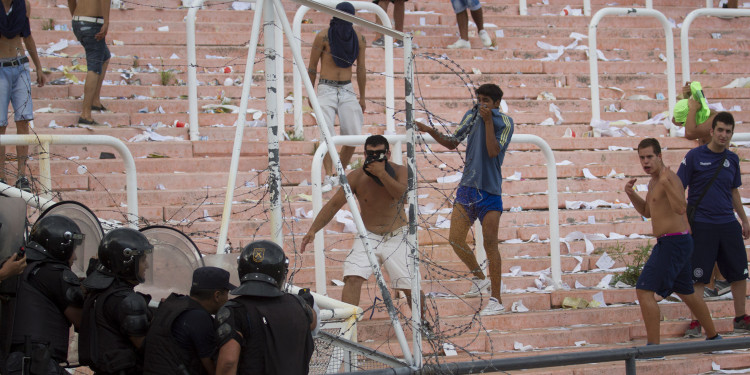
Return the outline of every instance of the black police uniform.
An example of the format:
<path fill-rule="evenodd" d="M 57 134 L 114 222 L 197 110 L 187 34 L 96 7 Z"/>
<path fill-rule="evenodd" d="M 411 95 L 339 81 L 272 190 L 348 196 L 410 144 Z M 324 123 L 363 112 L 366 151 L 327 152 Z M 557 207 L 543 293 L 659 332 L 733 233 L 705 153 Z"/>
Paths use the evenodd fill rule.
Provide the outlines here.
<path fill-rule="evenodd" d="M 220 347 L 231 339 L 237 340 L 241 346 L 240 360 L 238 366 L 238 374 L 265 374 L 269 375 L 280 374 L 308 374 L 309 364 L 314 348 L 310 325 L 312 321 L 312 314 L 309 307 L 301 297 L 287 293 L 279 297 L 262 297 L 246 295 L 240 296 L 226 303 L 219 311 L 216 316 L 218 326 L 217 331 Z M 236 336 L 236 331 L 241 333 L 242 337 Z"/>
<path fill-rule="evenodd" d="M 143 361 L 142 355 L 131 341 L 130 337 L 146 336 L 151 316 L 146 300 L 143 295 L 135 292 L 131 283 L 112 278 L 111 283 L 106 289 L 90 289 L 98 285 L 97 281 L 108 277 L 97 270 L 89 276 L 83 285 L 90 293 L 85 300 L 79 338 L 79 359 L 82 364 L 87 365 L 98 375 L 130 375 L 141 374 Z"/>
<path fill-rule="evenodd" d="M 31 374 L 66 374 L 58 364 L 67 361 L 70 328 L 71 324 L 63 313 L 67 307 L 82 307 L 83 297 L 78 278 L 67 265 L 52 258 L 31 262 L 20 278 L 10 352 L 7 363 L 8 374 L 21 374 L 24 356 L 31 357 Z M 28 349 L 32 349 L 30 353 L 26 353 Z"/>
<path fill-rule="evenodd" d="M 189 352 L 183 349 L 175 339 L 172 333 L 173 324 L 178 317 L 189 310 L 205 310 L 198 302 L 187 296 L 172 293 L 163 303 L 161 303 L 155 314 L 149 331 L 146 337 L 144 367 L 144 374 L 163 375 L 173 374 L 178 375 L 198 375 L 207 374 L 198 354 Z"/>

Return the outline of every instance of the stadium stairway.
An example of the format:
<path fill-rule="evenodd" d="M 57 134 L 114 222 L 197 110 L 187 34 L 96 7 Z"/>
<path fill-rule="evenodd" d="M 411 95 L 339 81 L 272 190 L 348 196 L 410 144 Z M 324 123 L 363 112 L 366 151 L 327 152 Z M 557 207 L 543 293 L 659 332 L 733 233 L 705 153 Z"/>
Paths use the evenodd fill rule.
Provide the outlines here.
<path fill-rule="evenodd" d="M 599 61 L 602 119 L 619 128 L 626 126 L 635 136 L 591 138 L 591 109 L 587 50 L 571 48 L 556 60 L 542 61 L 550 51 L 540 48 L 538 42 L 567 47 L 577 39 L 574 33 L 587 35 L 589 17 L 560 16 L 564 6 L 581 6 L 562 0 L 529 3 L 528 16 L 518 16 L 518 2 L 499 0 L 484 5 L 484 19 L 495 46 L 482 49 L 472 24 L 472 50 L 446 50 L 456 37 L 455 17 L 448 2 L 408 2 L 405 26 L 415 34 L 417 118 L 428 111 L 451 131 L 471 102 L 473 84 L 494 83 L 501 85 L 517 134 L 537 134 L 551 145 L 557 164 L 561 238 L 574 232 L 600 235 L 588 253 L 582 240 L 561 244 L 564 290 L 539 290 L 540 274 L 550 267 L 546 161 L 534 145 L 511 143 L 503 168 L 505 178 L 520 172 L 520 179 L 503 183 L 505 209 L 498 234 L 503 263 L 506 308 L 522 303 L 528 310 L 487 317 L 477 315 L 487 298 L 456 299 L 470 287 L 466 271 L 447 243 L 448 229 L 438 227 L 439 215 L 449 217 L 454 183 L 440 182 L 462 170 L 462 154 L 436 146 L 417 148 L 421 210 L 419 235 L 424 292 L 428 293 L 428 320 L 435 322 L 437 337 L 423 340 L 426 363 L 437 363 L 629 347 L 645 344 L 645 332 L 633 287 L 598 287 L 603 278 L 621 273 L 638 251 L 654 243 L 650 223 L 626 206 L 625 177 L 647 182 L 633 149 L 643 137 L 657 137 L 663 146 L 665 162 L 675 171 L 686 152 L 697 144 L 683 138 L 671 138 L 664 124 L 641 124 L 666 110 L 666 88 L 663 29 L 655 20 L 639 17 L 607 17 L 598 27 L 598 47 L 608 61 Z M 206 255 L 215 252 L 237 114 L 203 106 L 239 103 L 253 11 L 232 11 L 230 2 L 209 2 L 196 18 L 201 141 L 189 141 L 187 129 L 173 125 L 188 122 L 184 10 L 178 1 L 122 1 L 123 9 L 113 9 L 108 42 L 113 55 L 101 95 L 110 112 L 94 113 L 94 118 L 110 127 L 76 128 L 85 73 L 75 67 L 86 60 L 70 29 L 70 15 L 63 0 L 32 0 L 32 31 L 41 55 L 50 85 L 31 88 L 36 111 L 34 132 L 39 134 L 110 135 L 125 141 L 136 160 L 141 224 L 168 224 L 189 233 Z M 750 76 L 747 47 L 750 34 L 750 19 L 697 18 L 691 28 L 691 75 L 702 83 L 709 102 L 732 108 L 738 123 L 735 132 L 750 132 L 750 87 L 724 88 L 733 80 Z M 52 191 L 58 199 L 80 200 L 105 220 L 124 221 L 125 177 L 121 160 L 99 159 L 108 149 L 97 146 L 52 146 Z M 304 116 L 304 139 L 281 141 L 285 249 L 292 260 L 294 284 L 314 288 L 314 263 L 311 250 L 300 255 L 295 248 L 313 220 L 296 211 L 311 211 L 310 164 L 320 136 L 308 108 Z M 268 237 L 267 171 L 266 128 L 246 127 L 228 239 L 234 251 L 255 239 Z M 693 374 L 711 371 L 713 362 L 724 368 L 749 368 L 750 358 L 745 352 L 694 354 L 637 362 L 639 374 Z M 401 355 L 373 280 L 364 286 L 360 305 L 366 312 L 358 326 L 359 342 L 392 355 Z M 367 106 L 364 133 L 385 133 L 383 49 L 367 48 Z M 340 222 L 326 226 L 326 280 L 341 279 L 342 264 L 353 237 Z M 661 331 L 664 342 L 680 342 L 691 317 L 683 303 L 663 302 Z M 677 83 L 680 79 L 679 25 L 689 12 L 706 4 L 701 0 L 663 0 L 656 5 L 674 24 Z M 600 363 L 518 372 L 545 374 L 590 374 L 624 370 L 624 363 Z M 302 53 L 307 59 L 314 34 L 327 26 L 330 16 L 310 11 L 302 27 Z M 732 300 L 707 302 L 720 332 L 732 331 Z M 403 133 L 403 52 L 395 50 L 397 133 Z M 249 108 L 265 111 L 262 58 L 255 65 Z M 561 309 L 565 297 L 591 299 L 600 292 L 607 308 Z M 744 173 L 741 195 L 748 198 L 750 150 L 736 147 Z M 568 208 L 566 202 L 603 200 L 606 204 L 589 210 Z M 285 47 L 285 95 L 291 93 L 291 51 Z M 147 129 L 171 140 L 140 141 Z M 444 356 L 442 343 L 455 344 L 459 355 Z M 558 107 L 563 122 L 549 126 L 541 124 L 557 120 L 550 104 Z M 293 18 L 297 3 L 284 2 L 288 20 Z M 328 285 L 328 295 L 340 299 L 341 286 Z M 400 311 L 409 316 L 406 298 L 396 298 Z M 608 0 L 594 0 L 594 12 L 612 3 Z M 603 269 L 596 263 L 607 256 L 616 262 Z M 40 166 L 32 159 L 29 173 L 36 177 Z M 286 113 L 286 130 L 292 130 L 292 113 Z M 68 47 L 57 50 L 50 47 L 64 39 Z M 369 46 L 375 34 L 363 30 Z M 584 169 L 598 178 L 585 178 Z M 359 148 L 353 160 L 363 159 Z M 358 13 L 369 20 L 372 14 Z"/>

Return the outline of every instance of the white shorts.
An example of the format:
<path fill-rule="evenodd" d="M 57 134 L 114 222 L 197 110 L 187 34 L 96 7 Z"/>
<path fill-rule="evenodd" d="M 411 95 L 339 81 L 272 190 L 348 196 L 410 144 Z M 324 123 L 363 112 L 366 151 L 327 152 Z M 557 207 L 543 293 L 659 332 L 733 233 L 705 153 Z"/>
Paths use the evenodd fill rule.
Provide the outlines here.
<path fill-rule="evenodd" d="M 407 227 L 402 227 L 392 232 L 382 236 L 368 231 L 369 242 L 375 255 L 382 267 L 387 273 L 391 281 L 391 287 L 395 289 L 411 289 L 411 266 L 408 255 L 408 249 L 406 237 L 407 233 Z M 371 267 L 365 251 L 363 242 L 358 238 L 354 242 L 353 248 L 347 257 L 344 264 L 344 277 L 349 276 L 358 276 L 367 279 L 373 274 L 372 267 Z"/>
<path fill-rule="evenodd" d="M 331 85 L 320 82 L 317 93 L 319 102 L 322 109 L 331 136 L 336 135 L 334 131 L 334 120 L 337 113 L 339 117 L 340 129 L 340 135 L 360 135 L 364 120 L 362 110 L 357 97 L 353 90 L 353 85 L 350 83 L 343 85 Z"/>

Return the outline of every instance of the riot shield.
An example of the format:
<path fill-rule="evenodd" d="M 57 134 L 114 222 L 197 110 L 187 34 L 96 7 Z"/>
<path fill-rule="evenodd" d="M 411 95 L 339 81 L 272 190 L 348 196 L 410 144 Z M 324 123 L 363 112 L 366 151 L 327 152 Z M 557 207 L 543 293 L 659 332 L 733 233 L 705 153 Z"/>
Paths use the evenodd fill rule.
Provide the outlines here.
<path fill-rule="evenodd" d="M 135 290 L 152 295 L 152 301 L 159 301 L 172 293 L 189 294 L 192 281 L 192 273 L 196 268 L 204 266 L 202 256 L 195 243 L 185 234 L 177 229 L 165 226 L 155 225 L 140 229 L 154 247 L 153 251 L 148 256 L 148 267 L 145 282 L 138 285 Z"/>

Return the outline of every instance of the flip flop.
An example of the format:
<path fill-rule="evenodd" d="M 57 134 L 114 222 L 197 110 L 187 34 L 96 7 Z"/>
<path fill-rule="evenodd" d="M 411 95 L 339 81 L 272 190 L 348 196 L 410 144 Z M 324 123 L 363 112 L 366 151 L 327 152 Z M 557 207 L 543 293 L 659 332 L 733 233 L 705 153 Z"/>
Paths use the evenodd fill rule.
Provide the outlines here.
<path fill-rule="evenodd" d="M 78 125 L 93 126 L 104 126 L 104 125 L 99 123 L 92 119 L 93 120 L 87 120 L 81 117 L 79 117 L 78 121 Z"/>
<path fill-rule="evenodd" d="M 93 106 L 92 105 L 91 110 L 95 110 L 103 112 L 106 111 L 108 111 L 108 109 L 102 105 L 103 106 Z"/>

